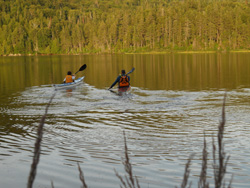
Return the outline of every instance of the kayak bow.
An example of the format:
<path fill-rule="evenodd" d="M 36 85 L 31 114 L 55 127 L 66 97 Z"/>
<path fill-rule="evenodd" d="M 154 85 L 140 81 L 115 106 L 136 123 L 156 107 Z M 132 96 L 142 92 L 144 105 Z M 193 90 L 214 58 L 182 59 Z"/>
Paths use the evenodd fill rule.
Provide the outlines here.
<path fill-rule="evenodd" d="M 118 92 L 121 93 L 129 92 L 131 90 L 131 86 L 127 86 L 129 87 L 122 87 L 118 88 Z"/>
<path fill-rule="evenodd" d="M 131 86 L 126 87 L 118 88 L 118 90 L 116 91 L 110 89 L 109 91 L 116 94 L 116 95 L 121 96 L 125 95 L 129 93 L 130 93 L 131 89 Z"/>

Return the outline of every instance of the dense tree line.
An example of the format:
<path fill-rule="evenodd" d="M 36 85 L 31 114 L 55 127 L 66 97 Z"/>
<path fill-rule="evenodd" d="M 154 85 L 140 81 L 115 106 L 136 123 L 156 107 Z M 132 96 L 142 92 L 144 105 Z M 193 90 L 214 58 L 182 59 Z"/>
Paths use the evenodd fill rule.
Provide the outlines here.
<path fill-rule="evenodd" d="M 223 50 L 250 49 L 250 9 L 247 0 L 0 0 L 0 55 L 9 54 L 59 54 L 100 52 L 127 52 L 150 51 L 177 50 Z"/>

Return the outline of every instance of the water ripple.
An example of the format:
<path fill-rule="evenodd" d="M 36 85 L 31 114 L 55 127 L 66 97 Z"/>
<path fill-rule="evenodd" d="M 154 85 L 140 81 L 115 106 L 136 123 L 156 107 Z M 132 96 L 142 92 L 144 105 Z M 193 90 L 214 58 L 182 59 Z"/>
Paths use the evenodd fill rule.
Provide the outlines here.
<path fill-rule="evenodd" d="M 87 84 L 83 84 L 71 91 L 64 90 L 56 91 L 56 95 L 50 107 L 44 128 L 41 157 L 36 185 L 46 186 L 46 181 L 53 179 L 55 187 L 80 187 L 76 162 L 81 163 L 89 187 L 117 187 L 119 182 L 114 173 L 114 169 L 123 174 L 122 158 L 124 154 L 124 142 L 123 133 L 125 129 L 129 152 L 135 173 L 143 187 L 158 187 L 169 186 L 173 187 L 179 185 L 181 181 L 185 164 L 190 154 L 195 153 L 193 169 L 194 173 L 191 178 L 195 183 L 200 171 L 201 160 L 201 151 L 203 146 L 204 132 L 207 139 L 208 148 L 211 148 L 211 137 L 216 137 L 217 127 L 221 117 L 221 108 L 224 91 L 207 91 L 195 92 L 155 90 L 145 90 L 135 87 L 129 95 L 120 96 L 103 89 L 97 89 Z M 24 163 L 27 172 L 30 166 L 37 127 L 41 117 L 44 113 L 45 107 L 51 96 L 55 92 L 53 88 L 47 85 L 40 87 L 33 87 L 28 89 L 15 98 L 9 108 L 3 111 L 4 117 L 10 119 L 13 123 L 1 129 L 0 142 L 0 160 L 12 167 L 12 158 Z M 228 171 L 234 174 L 234 187 L 246 187 L 250 172 L 249 165 L 249 145 L 250 121 L 248 116 L 250 109 L 248 99 L 250 94 L 248 89 L 240 89 L 228 93 L 226 109 L 227 121 L 225 137 L 226 151 L 231 156 Z M 212 183 L 212 174 L 209 174 L 210 179 Z M 4 177 L 3 171 L 0 175 Z"/>

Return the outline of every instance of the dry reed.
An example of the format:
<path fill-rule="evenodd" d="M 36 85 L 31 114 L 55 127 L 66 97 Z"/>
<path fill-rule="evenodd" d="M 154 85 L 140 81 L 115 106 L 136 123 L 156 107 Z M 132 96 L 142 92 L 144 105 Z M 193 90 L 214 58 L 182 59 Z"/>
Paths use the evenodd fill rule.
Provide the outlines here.
<path fill-rule="evenodd" d="M 226 93 L 223 100 L 221 120 L 218 127 L 217 142 L 218 140 L 218 154 L 216 151 L 216 146 L 214 140 L 214 138 L 212 138 L 213 156 L 213 162 L 214 182 L 214 187 L 217 188 L 222 188 L 226 187 L 224 178 L 227 171 L 226 170 L 229 158 L 226 154 L 224 150 L 224 146 L 223 139 L 226 120 L 225 115 L 225 109 Z M 203 152 L 202 165 L 199 182 L 198 183 L 198 188 L 209 188 L 209 184 L 206 179 L 207 175 L 207 159 L 208 153 L 206 148 L 206 144 L 205 133 L 204 135 L 204 141 Z M 189 159 L 186 165 L 183 181 L 181 187 L 183 188 L 187 186 L 188 179 L 190 171 L 189 172 L 190 159 Z M 232 177 L 228 186 L 228 188 L 231 188 L 232 184 L 233 177 Z"/>
<path fill-rule="evenodd" d="M 37 166 L 39 162 L 41 148 L 41 144 L 43 135 L 43 128 L 45 123 L 45 119 L 46 119 L 49 107 L 52 102 L 53 99 L 55 95 L 55 92 L 50 99 L 49 103 L 47 105 L 45 110 L 45 114 L 42 117 L 40 121 L 40 123 L 37 130 L 37 136 L 36 141 L 34 147 L 34 151 L 33 162 L 31 166 L 30 173 L 28 179 L 27 188 L 31 188 L 33 187 L 33 183 L 35 179 L 36 175 Z"/>
<path fill-rule="evenodd" d="M 190 169 L 191 162 L 193 158 L 194 155 L 191 155 L 188 160 L 188 161 L 185 166 L 185 172 L 184 170 L 183 180 L 181 186 L 181 188 L 186 188 L 188 185 L 188 181 L 191 170 Z M 191 188 L 192 182 L 189 183 L 189 188 Z"/>
<path fill-rule="evenodd" d="M 122 185 L 119 186 L 122 188 L 122 187 L 127 188 L 127 187 L 132 188 L 140 188 L 139 182 L 137 178 L 133 176 L 132 166 L 130 162 L 130 160 L 128 154 L 128 150 L 126 140 L 125 133 L 123 130 L 124 140 L 124 146 L 125 160 L 123 162 L 124 167 L 125 171 L 126 172 L 128 176 L 125 175 L 125 181 L 122 176 L 121 177 L 115 169 L 115 173 L 118 178 L 119 178 Z"/>
<path fill-rule="evenodd" d="M 203 150 L 202 154 L 203 152 L 202 159 L 202 166 L 199 180 L 198 184 L 198 188 L 209 188 L 209 183 L 208 183 L 206 178 L 207 176 L 207 161 L 208 155 L 206 142 L 205 133 L 204 135 L 204 139 Z"/>
<path fill-rule="evenodd" d="M 80 163 L 77 163 L 79 172 L 79 177 L 82 183 L 83 187 L 83 188 L 87 188 L 87 185 L 85 181 L 83 173 L 79 164 Z"/>
<path fill-rule="evenodd" d="M 223 100 L 222 113 L 222 117 L 218 127 L 218 132 L 217 136 L 218 142 L 218 154 L 216 151 L 216 146 L 214 142 L 214 138 L 212 139 L 213 153 L 213 161 L 214 183 L 214 187 L 219 188 L 226 187 L 224 178 L 226 173 L 226 170 L 229 158 L 226 154 L 224 150 L 223 138 L 225 125 L 226 121 L 225 114 L 225 109 L 226 93 Z M 124 179 L 116 170 L 114 170 L 116 175 L 121 183 L 120 188 L 140 188 L 139 182 L 136 176 L 133 175 L 132 167 L 128 153 L 128 150 L 125 133 L 123 130 L 124 140 L 124 150 L 125 158 L 122 162 L 124 166 L 125 171 L 127 175 L 124 175 Z M 47 106 L 46 105 L 45 113 L 41 119 L 39 126 L 38 125 L 37 137 L 35 145 L 33 161 L 31 168 L 29 177 L 28 182 L 28 188 L 32 188 L 33 183 L 36 175 L 36 171 L 39 160 L 40 152 L 40 147 L 42 139 L 43 133 L 43 128 L 48 111 L 48 109 L 55 95 L 55 93 L 51 98 Z M 208 155 L 205 134 L 204 135 L 204 141 L 202 155 L 202 164 L 200 176 L 198 184 L 198 188 L 209 188 L 209 184 L 207 181 L 207 171 L 208 167 L 207 163 L 208 159 Z M 192 182 L 188 183 L 189 176 L 191 171 L 190 166 L 194 155 L 191 155 L 188 160 L 186 164 L 182 183 L 180 188 L 186 188 L 187 186 L 191 187 Z M 80 166 L 78 162 L 79 177 L 83 186 L 83 188 L 87 188 L 87 185 L 85 181 L 83 173 Z M 232 184 L 233 176 L 228 184 L 228 188 L 232 188 Z M 52 188 L 54 188 L 53 182 L 51 181 Z"/>
<path fill-rule="evenodd" d="M 51 183 L 51 187 L 54 188 L 54 185 L 52 180 Z"/>
<path fill-rule="evenodd" d="M 215 188 L 218 188 L 225 187 L 225 183 L 224 179 L 226 172 L 228 161 L 230 157 L 226 155 L 225 151 L 224 150 L 224 145 L 223 141 L 224 131 L 226 121 L 225 114 L 225 109 L 226 93 L 224 96 L 222 111 L 222 117 L 218 127 L 218 132 L 217 136 L 218 142 L 218 152 L 216 155 L 216 146 L 214 142 L 214 137 L 213 140 L 213 162 L 214 176 L 214 180 Z M 232 187 L 231 186 L 232 178 L 228 186 L 228 187 Z"/>

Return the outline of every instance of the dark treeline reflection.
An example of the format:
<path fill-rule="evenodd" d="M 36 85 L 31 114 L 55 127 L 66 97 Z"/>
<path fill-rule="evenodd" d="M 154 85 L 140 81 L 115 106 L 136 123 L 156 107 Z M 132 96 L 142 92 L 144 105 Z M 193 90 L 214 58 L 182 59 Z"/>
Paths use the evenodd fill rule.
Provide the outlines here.
<path fill-rule="evenodd" d="M 169 55 L 154 55 L 142 56 L 136 60 L 136 66 L 138 72 L 134 74 L 136 86 L 151 89 L 178 90 L 185 90 L 230 89 L 234 89 L 238 87 L 247 87 L 250 83 L 249 69 L 250 67 L 249 54 L 173 54 Z"/>
<path fill-rule="evenodd" d="M 20 91 L 22 91 L 27 87 L 45 85 L 50 85 L 62 82 L 68 70 L 70 70 L 74 73 L 78 70 L 80 66 L 86 63 L 88 67 L 82 72 L 78 72 L 77 77 L 85 75 L 85 82 L 90 85 L 102 89 L 109 87 L 123 68 L 128 71 L 135 66 L 135 70 L 131 75 L 131 82 L 132 86 L 153 90 L 192 90 L 226 89 L 234 89 L 240 87 L 248 87 L 250 84 L 250 54 L 246 53 L 241 53 L 219 54 L 212 53 L 210 54 L 170 54 L 142 55 L 138 54 L 134 55 L 95 55 L 73 56 L 46 56 L 24 57 L 0 57 L 0 67 L 1 71 L 0 78 L 0 83 L 1 95 L 6 95 Z"/>

